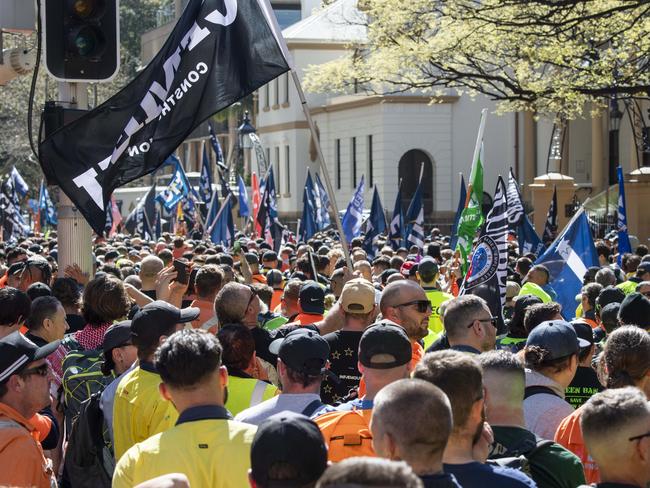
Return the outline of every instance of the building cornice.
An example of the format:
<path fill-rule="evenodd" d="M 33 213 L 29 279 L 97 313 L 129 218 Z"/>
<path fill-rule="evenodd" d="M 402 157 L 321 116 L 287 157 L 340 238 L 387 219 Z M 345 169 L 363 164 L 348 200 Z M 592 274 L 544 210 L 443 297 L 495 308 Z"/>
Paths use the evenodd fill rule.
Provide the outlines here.
<path fill-rule="evenodd" d="M 279 132 L 298 129 L 308 129 L 309 127 L 307 121 L 294 121 L 288 122 L 275 124 L 259 127 L 258 125 L 257 132 L 259 134 Z"/>
<path fill-rule="evenodd" d="M 457 96 L 442 96 L 436 97 L 421 95 L 387 95 L 389 96 L 376 95 L 372 96 L 362 96 L 340 97 L 331 101 L 329 104 L 311 108 L 311 114 L 316 115 L 322 113 L 327 113 L 387 103 L 394 104 L 428 104 L 432 102 L 445 104 L 454 103 L 460 98 Z"/>

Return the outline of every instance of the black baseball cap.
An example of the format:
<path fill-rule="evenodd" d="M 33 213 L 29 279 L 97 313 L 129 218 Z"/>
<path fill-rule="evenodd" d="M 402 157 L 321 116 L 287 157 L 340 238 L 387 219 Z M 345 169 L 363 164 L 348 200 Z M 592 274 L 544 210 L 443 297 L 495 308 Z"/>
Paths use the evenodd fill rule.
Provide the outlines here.
<path fill-rule="evenodd" d="M 650 301 L 647 297 L 635 291 L 634 293 L 628 294 L 621 303 L 618 316 L 621 324 L 628 325 L 636 325 L 646 329 L 650 328 Z"/>
<path fill-rule="evenodd" d="M 589 343 L 589 347 L 594 344 L 594 337 L 593 330 L 589 324 L 580 319 L 570 322 L 574 329 L 578 338 L 585 340 Z"/>
<path fill-rule="evenodd" d="M 528 294 L 524 295 L 519 295 L 515 298 L 514 302 L 513 317 L 520 317 L 522 321 L 528 308 L 533 305 L 543 303 L 540 297 L 532 294 Z"/>
<path fill-rule="evenodd" d="M 283 280 L 283 278 L 282 274 L 279 270 L 275 269 L 272 269 L 267 272 L 266 276 L 267 280 L 267 285 L 271 286 L 272 287 L 275 285 L 281 284 Z"/>
<path fill-rule="evenodd" d="M 106 331 L 104 335 L 104 341 L 102 347 L 104 353 L 107 353 L 113 349 L 125 345 L 131 341 L 131 320 L 125 320 L 111 325 Z"/>
<path fill-rule="evenodd" d="M 326 365 L 330 352 L 330 348 L 328 342 L 314 330 L 301 328 L 291 332 L 283 338 L 274 340 L 269 346 L 269 352 L 278 355 L 284 364 L 293 370 L 313 377 L 326 372 Z"/>
<path fill-rule="evenodd" d="M 432 279 L 439 273 L 439 268 L 437 264 L 433 259 L 434 258 L 426 257 L 419 262 L 417 271 L 423 279 L 429 278 Z"/>
<path fill-rule="evenodd" d="M 277 261 L 278 257 L 276 252 L 268 250 L 270 251 L 265 251 L 262 256 L 262 261 L 264 262 L 273 261 Z"/>
<path fill-rule="evenodd" d="M 642 274 L 646 273 L 650 273 L 650 262 L 646 261 L 644 261 L 639 264 L 637 268 L 637 274 L 641 273 Z"/>
<path fill-rule="evenodd" d="M 409 339 L 404 329 L 400 326 L 390 321 L 381 321 L 373 324 L 366 329 L 362 335 L 359 344 L 359 362 L 364 366 L 373 369 L 385 369 L 394 368 L 409 363 L 412 357 L 412 347 Z"/>
<path fill-rule="evenodd" d="M 200 309 L 195 307 L 189 307 L 180 309 L 162 300 L 157 300 L 147 304 L 137 312 L 133 317 L 131 325 L 131 330 L 132 336 L 141 337 L 159 337 L 166 334 L 170 328 L 176 324 L 190 322 L 198 318 L 200 313 Z"/>
<path fill-rule="evenodd" d="M 18 331 L 15 331 L 0 340 L 0 385 L 8 380 L 10 376 L 19 373 L 23 370 L 32 362 L 45 358 L 58 348 L 60 341 L 54 341 L 43 346 L 39 347 L 33 342 Z"/>
<path fill-rule="evenodd" d="M 325 309 L 324 305 L 325 293 L 323 287 L 314 281 L 308 279 L 300 288 L 299 294 L 300 306 L 304 313 L 323 314 Z"/>
<path fill-rule="evenodd" d="M 248 264 L 259 264 L 259 259 L 258 255 L 252 252 L 248 252 L 244 255 Z"/>
<path fill-rule="evenodd" d="M 551 360 L 565 357 L 578 353 L 580 349 L 592 346 L 585 340 L 578 337 L 574 328 L 570 323 L 562 320 L 549 320 L 541 323 L 530 332 L 526 342 L 526 346 L 534 346 L 542 348 L 549 352 L 547 359 Z"/>
<path fill-rule="evenodd" d="M 267 488 L 288 487 L 298 487 L 313 484 L 319 479 L 327 467 L 327 449 L 321 431 L 314 421 L 301 414 L 287 411 L 270 416 L 259 425 L 251 446 L 251 476 L 259 486 L 263 486 Z M 274 480 L 269 478 L 269 473 L 275 464 L 291 465 L 295 470 L 297 476 L 293 479 Z"/>
<path fill-rule="evenodd" d="M 625 293 L 619 288 L 612 286 L 607 286 L 600 292 L 596 300 L 596 304 L 602 308 L 611 303 L 622 303 L 625 298 Z"/>

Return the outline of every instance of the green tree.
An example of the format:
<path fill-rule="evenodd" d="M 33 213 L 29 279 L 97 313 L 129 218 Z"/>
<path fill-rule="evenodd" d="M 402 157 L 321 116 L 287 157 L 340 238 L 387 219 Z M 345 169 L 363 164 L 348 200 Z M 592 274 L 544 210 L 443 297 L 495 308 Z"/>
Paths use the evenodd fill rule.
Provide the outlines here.
<path fill-rule="evenodd" d="M 473 94 L 481 93 L 496 101 L 499 111 L 527 110 L 568 119 L 580 117 L 590 101 L 602 107 L 604 98 L 616 94 L 620 97 L 647 97 L 650 93 L 650 2 L 645 0 L 460 0 L 360 0 L 359 4 L 368 37 L 350 46 L 349 51 L 339 59 L 308 69 L 306 87 L 312 91 L 365 91 L 373 93 L 395 93 L 415 90 L 437 96 L 450 89 Z"/>

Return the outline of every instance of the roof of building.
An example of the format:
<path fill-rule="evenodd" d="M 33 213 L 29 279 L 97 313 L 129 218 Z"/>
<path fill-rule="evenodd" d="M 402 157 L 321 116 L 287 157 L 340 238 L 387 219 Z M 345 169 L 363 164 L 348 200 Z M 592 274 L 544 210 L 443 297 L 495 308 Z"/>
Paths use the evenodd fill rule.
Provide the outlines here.
<path fill-rule="evenodd" d="M 357 0 L 337 0 L 325 8 L 283 30 L 282 34 L 289 45 L 302 42 L 313 43 L 335 43 L 364 42 L 367 37 L 365 24 L 366 16 L 357 9 Z"/>

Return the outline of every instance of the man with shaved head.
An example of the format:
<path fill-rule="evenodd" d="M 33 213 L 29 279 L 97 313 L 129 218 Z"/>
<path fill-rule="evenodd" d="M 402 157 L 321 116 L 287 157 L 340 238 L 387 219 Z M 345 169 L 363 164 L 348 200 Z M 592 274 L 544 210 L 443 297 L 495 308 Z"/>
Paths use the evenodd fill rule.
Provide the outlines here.
<path fill-rule="evenodd" d="M 158 256 L 146 256 L 141 262 L 139 276 L 142 283 L 141 292 L 156 301 L 156 280 L 158 273 L 165 267 L 163 262 Z"/>
<path fill-rule="evenodd" d="M 491 447 L 489 458 L 504 458 L 524 455 L 529 459 L 531 475 L 539 488 L 566 488 L 575 487 L 585 483 L 584 474 L 580 460 L 572 453 L 557 443 L 548 441 L 543 444 L 540 443 L 541 439 L 525 428 L 523 405 L 525 382 L 524 367 L 519 358 L 507 350 L 485 352 L 477 357 L 483 371 L 483 385 L 486 391 L 485 403 L 486 407 L 486 417 L 494 433 L 494 442 Z"/>
<path fill-rule="evenodd" d="M 650 407 L 646 395 L 640 390 L 634 387 L 610 389 L 595 395 L 581 408 L 582 412 L 580 424 L 586 447 L 600 469 L 601 482 L 591 486 L 613 488 L 621 488 L 646 487 L 650 485 Z"/>

